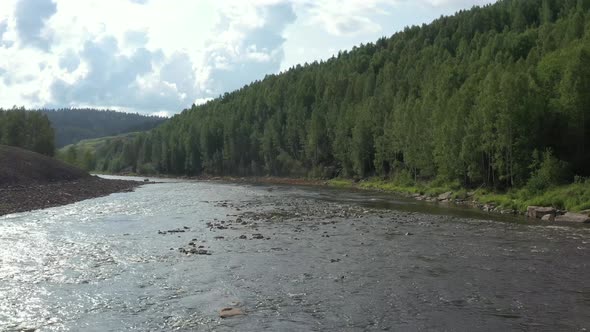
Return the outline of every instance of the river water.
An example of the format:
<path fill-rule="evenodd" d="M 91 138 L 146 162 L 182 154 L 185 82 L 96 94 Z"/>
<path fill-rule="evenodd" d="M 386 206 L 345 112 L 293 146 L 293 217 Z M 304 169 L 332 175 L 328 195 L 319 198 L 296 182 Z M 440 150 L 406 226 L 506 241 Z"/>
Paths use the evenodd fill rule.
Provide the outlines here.
<path fill-rule="evenodd" d="M 570 225 L 548 226 L 484 214 L 473 210 L 443 207 L 378 194 L 310 187 L 291 187 L 166 180 L 162 183 L 142 186 L 132 193 L 122 193 L 55 208 L 0 217 L 0 331 L 210 331 L 353 331 L 376 330 L 407 331 L 510 331 L 585 331 L 590 328 L 590 227 Z M 223 319 L 218 317 L 220 308 L 239 307 L 246 315 Z M 211 255 L 187 254 L 179 249 L 200 247 Z"/>

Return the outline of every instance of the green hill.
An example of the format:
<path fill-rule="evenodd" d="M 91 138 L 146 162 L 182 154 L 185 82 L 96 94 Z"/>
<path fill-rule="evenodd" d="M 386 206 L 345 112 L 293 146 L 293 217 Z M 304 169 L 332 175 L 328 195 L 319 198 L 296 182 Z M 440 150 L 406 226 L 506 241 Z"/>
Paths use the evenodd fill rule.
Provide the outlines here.
<path fill-rule="evenodd" d="M 60 109 L 58 110 L 42 110 L 41 112 L 47 115 L 55 132 L 55 139 L 56 147 L 59 148 L 86 139 L 96 138 L 116 135 L 124 133 L 149 130 L 163 123 L 167 118 L 106 110 L 86 109 Z"/>

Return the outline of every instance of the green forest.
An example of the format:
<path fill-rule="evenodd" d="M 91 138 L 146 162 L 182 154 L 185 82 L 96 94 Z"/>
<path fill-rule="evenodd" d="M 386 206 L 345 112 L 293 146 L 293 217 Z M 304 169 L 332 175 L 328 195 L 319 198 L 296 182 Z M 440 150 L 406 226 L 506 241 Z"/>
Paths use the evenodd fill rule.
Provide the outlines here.
<path fill-rule="evenodd" d="M 53 156 L 55 151 L 54 140 L 54 131 L 46 115 L 40 112 L 27 111 L 23 108 L 15 108 L 7 110 L 0 109 L 0 144 L 19 147 L 49 156 Z"/>
<path fill-rule="evenodd" d="M 526 186 L 541 189 L 549 185 L 579 180 L 590 175 L 590 136 L 587 129 L 590 125 L 590 0 L 506 0 L 460 12 L 450 17 L 442 17 L 427 25 L 409 27 L 395 35 L 342 52 L 328 60 L 296 66 L 282 73 L 266 77 L 200 106 L 193 106 L 150 132 L 125 140 L 116 140 L 93 152 L 103 162 L 94 164 L 99 171 L 117 172 L 125 168 L 140 173 L 161 173 L 179 175 L 266 175 L 326 178 L 358 178 L 377 177 L 403 182 L 432 181 L 456 183 L 462 186 L 501 189 Z"/>

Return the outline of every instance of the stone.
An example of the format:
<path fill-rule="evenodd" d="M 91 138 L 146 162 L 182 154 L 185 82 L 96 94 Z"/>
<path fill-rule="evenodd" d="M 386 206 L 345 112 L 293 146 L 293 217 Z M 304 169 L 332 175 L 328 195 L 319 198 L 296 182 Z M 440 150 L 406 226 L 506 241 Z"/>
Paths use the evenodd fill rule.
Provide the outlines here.
<path fill-rule="evenodd" d="M 556 215 L 556 209 L 552 207 L 527 206 L 527 215 L 529 218 L 533 218 L 540 219 L 544 216 L 548 214 L 552 215 L 554 218 Z"/>
<path fill-rule="evenodd" d="M 236 316 L 244 315 L 243 311 L 241 309 L 237 308 L 234 308 L 229 307 L 225 308 L 222 308 L 220 311 L 219 316 L 222 318 L 228 318 Z"/>
<path fill-rule="evenodd" d="M 590 223 L 590 217 L 584 214 L 567 212 L 563 215 L 555 217 L 555 221 L 560 222 L 567 222 L 586 223 Z"/>
<path fill-rule="evenodd" d="M 551 214 L 547 214 L 545 215 L 540 219 L 543 221 L 554 222 L 555 220 L 555 216 Z"/>
<path fill-rule="evenodd" d="M 448 192 L 438 195 L 437 199 L 440 201 L 450 200 L 452 196 L 452 192 Z"/>
<path fill-rule="evenodd" d="M 586 210 L 580 211 L 580 214 L 584 214 L 585 215 L 590 216 L 590 209 L 588 209 Z"/>

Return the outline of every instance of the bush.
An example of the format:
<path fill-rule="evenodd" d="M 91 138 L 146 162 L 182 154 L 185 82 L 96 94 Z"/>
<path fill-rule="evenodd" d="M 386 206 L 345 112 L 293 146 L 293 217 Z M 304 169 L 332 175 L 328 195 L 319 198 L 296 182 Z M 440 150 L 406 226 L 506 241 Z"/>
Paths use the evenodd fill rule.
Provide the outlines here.
<path fill-rule="evenodd" d="M 145 163 L 137 166 L 137 173 L 141 175 L 152 175 L 157 174 L 157 172 L 156 168 L 153 163 Z"/>
<path fill-rule="evenodd" d="M 403 169 L 398 171 L 394 174 L 393 181 L 392 181 L 395 185 L 409 187 L 415 185 L 415 183 L 414 179 L 412 175 L 409 170 Z"/>
<path fill-rule="evenodd" d="M 542 159 L 539 163 L 538 153 L 535 153 L 534 158 L 536 159 L 533 163 L 536 167 L 527 183 L 526 188 L 533 193 L 537 193 L 555 185 L 563 184 L 566 180 L 568 176 L 568 164 L 554 157 L 551 150 L 546 150 L 543 154 Z"/>

